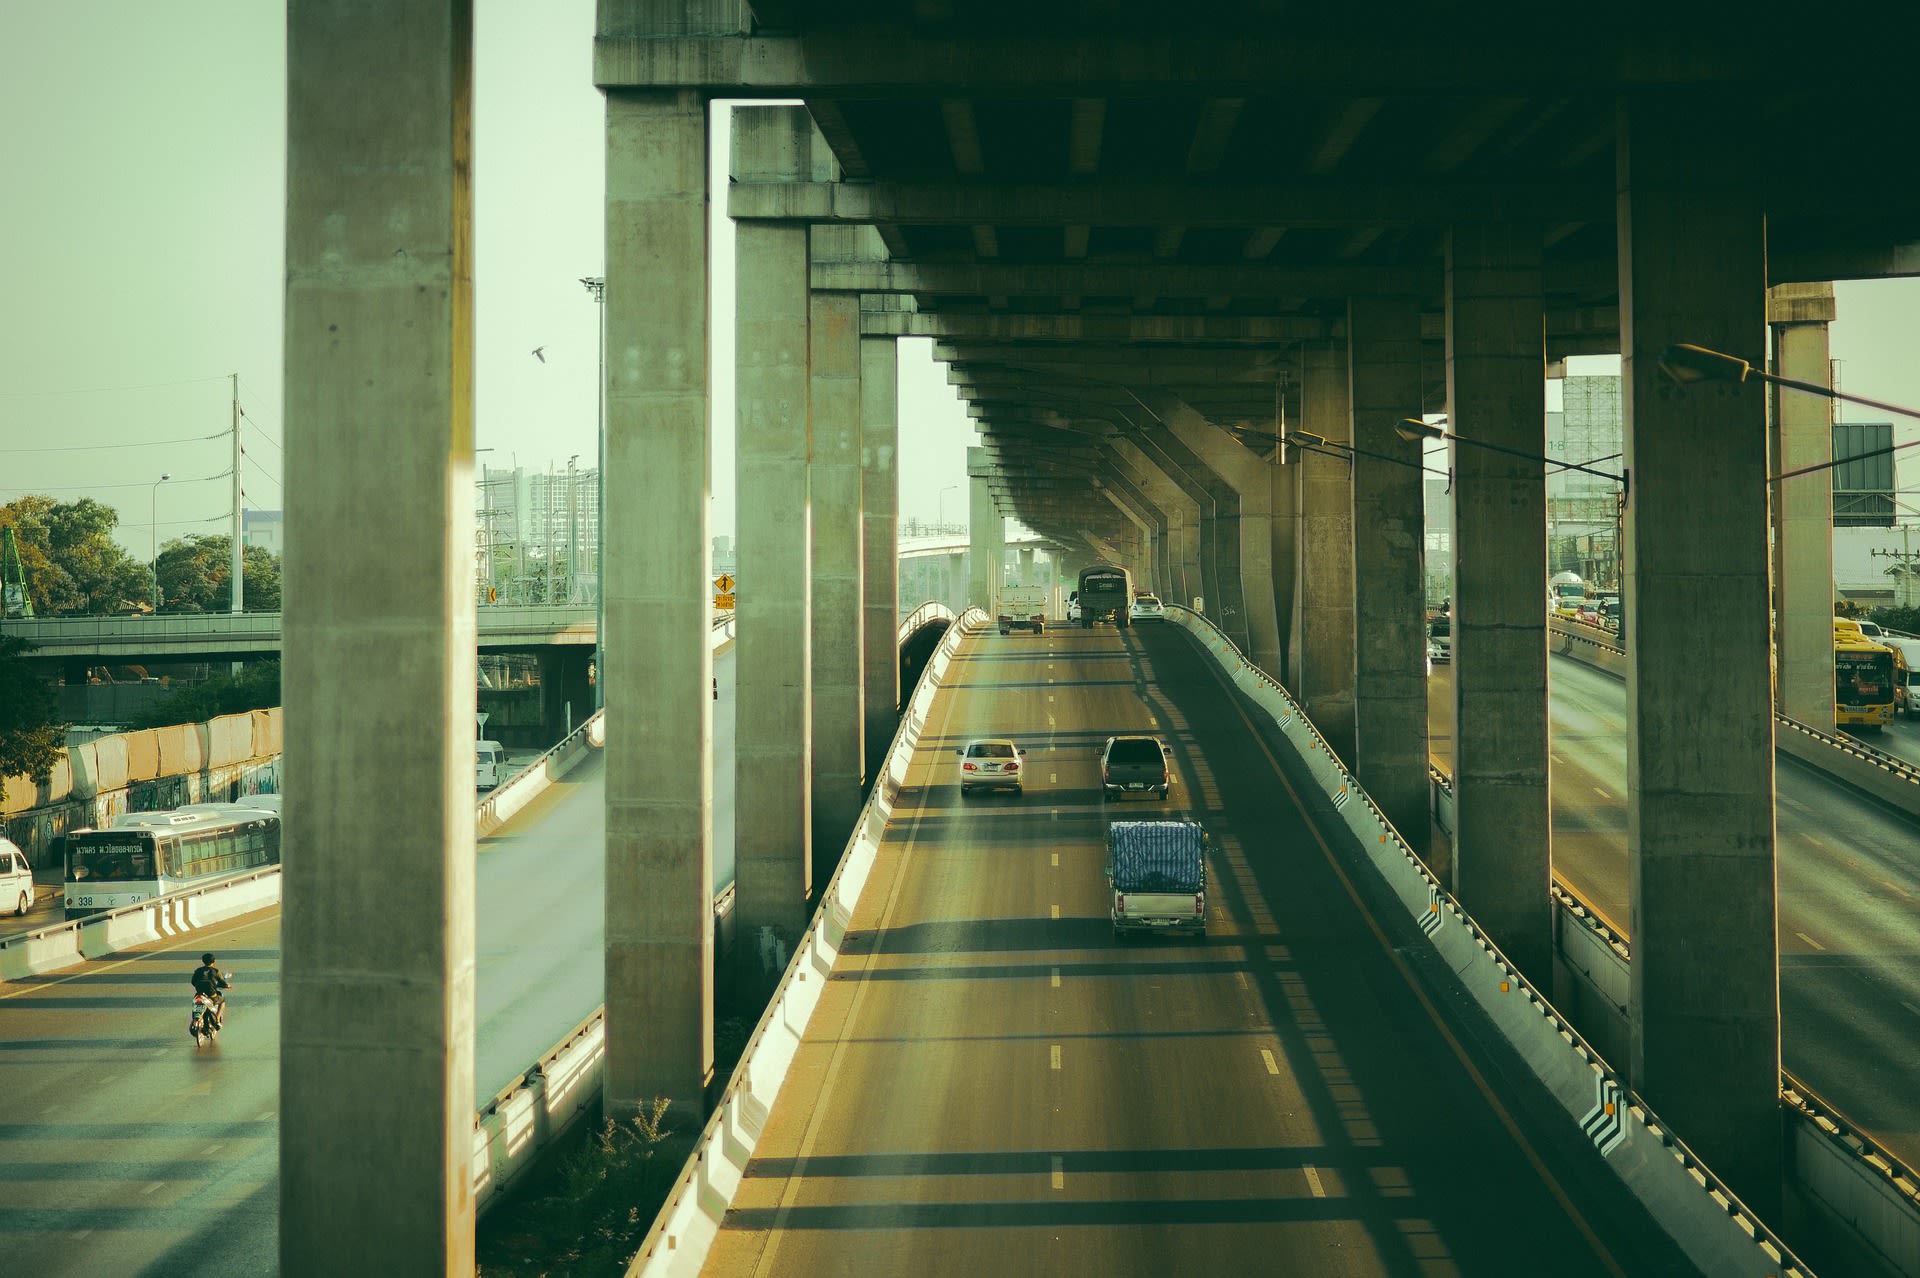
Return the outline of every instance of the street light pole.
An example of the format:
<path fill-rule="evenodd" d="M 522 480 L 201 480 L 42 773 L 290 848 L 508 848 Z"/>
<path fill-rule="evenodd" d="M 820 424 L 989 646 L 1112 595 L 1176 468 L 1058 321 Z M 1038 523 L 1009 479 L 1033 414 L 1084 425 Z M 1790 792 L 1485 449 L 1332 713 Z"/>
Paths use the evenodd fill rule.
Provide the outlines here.
<path fill-rule="evenodd" d="M 943 530 L 945 527 L 944 504 L 945 495 L 949 492 L 958 490 L 959 484 L 945 486 L 940 490 L 937 502 L 937 518 Z"/>
<path fill-rule="evenodd" d="M 159 607 L 159 589 L 157 579 L 157 487 L 170 479 L 170 473 L 164 473 L 150 486 L 150 569 L 153 611 L 157 614 Z"/>
<path fill-rule="evenodd" d="M 605 489 L 605 372 L 606 338 L 605 277 L 590 276 L 579 279 L 598 307 L 598 368 L 596 440 L 597 448 L 595 524 L 594 585 L 596 612 L 596 638 L 594 654 L 594 703 L 596 710 L 604 707 L 604 639 L 605 621 L 604 598 L 604 523 L 606 512 Z"/>

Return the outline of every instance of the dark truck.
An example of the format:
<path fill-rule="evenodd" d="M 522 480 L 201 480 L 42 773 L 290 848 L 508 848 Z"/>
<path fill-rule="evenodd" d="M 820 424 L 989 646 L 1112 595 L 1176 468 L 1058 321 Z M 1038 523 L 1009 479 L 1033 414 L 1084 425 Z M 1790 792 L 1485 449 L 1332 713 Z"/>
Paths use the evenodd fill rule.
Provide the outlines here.
<path fill-rule="evenodd" d="M 1172 781 L 1167 759 L 1171 751 L 1159 738 L 1151 736 L 1116 736 L 1108 738 L 1101 757 L 1101 777 L 1104 797 L 1117 799 L 1129 794 L 1151 795 L 1165 799 Z"/>
<path fill-rule="evenodd" d="M 1127 569 L 1105 564 L 1087 567 L 1080 572 L 1075 597 L 1078 604 L 1080 625 L 1089 629 L 1098 621 L 1111 620 L 1117 628 L 1126 628 L 1130 623 L 1129 610 L 1133 596 L 1130 574 Z"/>
<path fill-rule="evenodd" d="M 1199 822 L 1187 820 L 1111 821 L 1108 834 L 1106 872 L 1111 888 L 1111 920 L 1116 939 L 1135 931 L 1175 931 L 1206 935 L 1206 866 L 1207 836 Z"/>

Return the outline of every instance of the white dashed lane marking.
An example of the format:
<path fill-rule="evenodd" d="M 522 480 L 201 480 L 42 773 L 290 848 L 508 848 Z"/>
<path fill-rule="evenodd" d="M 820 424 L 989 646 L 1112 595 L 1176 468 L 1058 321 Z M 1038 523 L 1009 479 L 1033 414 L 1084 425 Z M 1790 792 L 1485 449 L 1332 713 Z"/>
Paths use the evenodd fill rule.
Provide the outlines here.
<path fill-rule="evenodd" d="M 1311 1196 L 1317 1199 L 1326 1197 L 1325 1190 L 1317 1170 L 1314 1166 L 1308 1165 L 1303 1170 Z"/>
<path fill-rule="evenodd" d="M 1814 949 L 1819 951 L 1823 951 L 1827 948 L 1815 940 L 1810 936 L 1804 932 L 1795 932 L 1796 936 Z"/>
<path fill-rule="evenodd" d="M 1050 983 L 1053 988 L 1059 988 L 1061 984 L 1061 979 L 1059 967 L 1053 967 L 1051 971 Z"/>
<path fill-rule="evenodd" d="M 1060 918 L 1060 907 L 1056 904 L 1051 905 L 1051 918 L 1057 920 Z"/>
<path fill-rule="evenodd" d="M 1050 1066 L 1052 1070 L 1059 1071 L 1062 1067 L 1062 1050 L 1060 1045 L 1055 1044 L 1050 1046 Z"/>
<path fill-rule="evenodd" d="M 1270 1049 L 1261 1048 L 1260 1053 L 1267 1071 L 1271 1075 L 1279 1076 L 1280 1070 L 1277 1061 Z"/>
<path fill-rule="evenodd" d="M 1064 1189 L 1064 1157 L 1055 1155 L 1051 1160 L 1051 1187 L 1056 1190 Z"/>

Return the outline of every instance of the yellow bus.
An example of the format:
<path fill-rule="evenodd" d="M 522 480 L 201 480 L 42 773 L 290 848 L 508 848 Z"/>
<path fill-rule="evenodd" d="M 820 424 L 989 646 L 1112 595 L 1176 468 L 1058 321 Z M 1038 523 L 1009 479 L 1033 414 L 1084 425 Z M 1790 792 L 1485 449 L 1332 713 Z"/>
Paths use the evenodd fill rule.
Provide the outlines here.
<path fill-rule="evenodd" d="M 1895 657 L 1892 649 L 1866 639 L 1857 622 L 1836 617 L 1833 625 L 1835 653 L 1836 689 L 1836 724 L 1841 727 L 1865 727 L 1879 732 L 1893 720 L 1896 694 Z"/>

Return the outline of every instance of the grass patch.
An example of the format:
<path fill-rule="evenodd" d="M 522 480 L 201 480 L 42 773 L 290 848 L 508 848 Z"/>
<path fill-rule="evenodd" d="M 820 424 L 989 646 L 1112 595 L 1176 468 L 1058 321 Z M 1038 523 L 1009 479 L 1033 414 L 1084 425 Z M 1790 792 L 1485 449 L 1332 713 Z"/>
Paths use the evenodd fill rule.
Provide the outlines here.
<path fill-rule="evenodd" d="M 700 1122 L 667 1123 L 669 1101 L 657 1097 L 648 1111 L 624 1120 L 603 1119 L 597 1128 L 584 1121 L 560 1140 L 478 1223 L 476 1238 L 476 1278 L 549 1278 L 623 1275 L 667 1198 L 699 1132 Z M 731 1077 L 756 1022 L 722 1015 L 715 1020 L 715 1076 Z"/>

